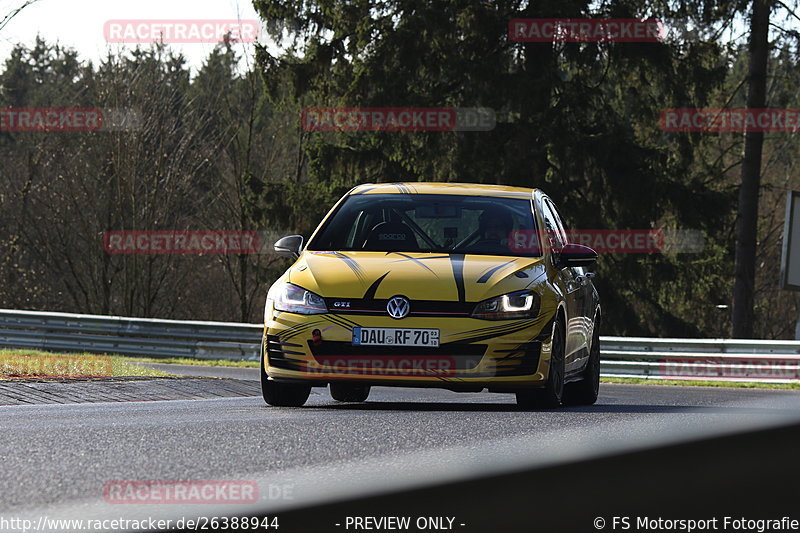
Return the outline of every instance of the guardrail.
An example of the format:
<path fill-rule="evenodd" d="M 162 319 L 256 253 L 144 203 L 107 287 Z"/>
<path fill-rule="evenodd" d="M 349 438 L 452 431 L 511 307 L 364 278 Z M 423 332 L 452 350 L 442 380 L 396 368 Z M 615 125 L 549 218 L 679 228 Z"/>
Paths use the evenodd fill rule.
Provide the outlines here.
<path fill-rule="evenodd" d="M 51 351 L 76 351 L 92 353 L 108 353 L 165 358 L 170 357 L 241 360 L 258 360 L 263 326 L 255 324 L 170 320 L 28 311 L 0 309 L 0 346 Z"/>
<path fill-rule="evenodd" d="M 800 341 L 725 339 L 672 339 L 621 337 L 601 337 L 601 374 L 606 377 L 631 377 L 687 380 L 691 379 L 754 382 L 752 381 L 781 383 L 800 382 Z"/>
<path fill-rule="evenodd" d="M 169 357 L 239 360 L 258 360 L 263 326 L 259 324 L 167 320 L 0 309 L 0 346 L 51 351 L 75 351 L 93 353 L 110 353 L 164 358 Z M 800 341 L 733 340 L 729 339 L 670 339 L 615 337 L 601 337 L 601 374 L 606 377 L 627 377 L 739 381 L 800 382 Z"/>

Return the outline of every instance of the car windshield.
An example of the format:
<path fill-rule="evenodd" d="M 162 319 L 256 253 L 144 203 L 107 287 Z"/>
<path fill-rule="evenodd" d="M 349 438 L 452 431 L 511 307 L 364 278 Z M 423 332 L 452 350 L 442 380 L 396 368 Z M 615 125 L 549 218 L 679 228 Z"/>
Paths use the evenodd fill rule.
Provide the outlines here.
<path fill-rule="evenodd" d="M 455 253 L 497 255 L 540 256 L 539 247 L 530 244 L 537 234 L 530 200 L 526 199 L 453 195 L 393 194 L 364 194 L 350 196 L 336 210 L 308 245 L 309 250 Z"/>

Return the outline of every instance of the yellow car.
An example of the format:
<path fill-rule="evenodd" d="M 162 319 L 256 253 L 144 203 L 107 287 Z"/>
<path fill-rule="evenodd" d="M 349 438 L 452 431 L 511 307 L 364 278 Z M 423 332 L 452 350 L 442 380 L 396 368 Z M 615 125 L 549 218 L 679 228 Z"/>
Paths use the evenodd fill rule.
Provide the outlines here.
<path fill-rule="evenodd" d="M 587 270 L 598 256 L 591 248 L 570 243 L 554 203 L 540 190 L 502 186 L 447 183 L 362 184 L 349 191 L 328 213 L 304 247 L 302 235 L 287 236 L 275 243 L 275 251 L 297 260 L 271 287 L 266 300 L 261 372 L 263 398 L 270 406 L 302 406 L 308 398 L 312 387 L 329 387 L 335 401 L 365 402 L 372 386 L 434 387 L 466 392 L 513 392 L 524 409 L 595 403 L 599 386 L 599 298 Z"/>

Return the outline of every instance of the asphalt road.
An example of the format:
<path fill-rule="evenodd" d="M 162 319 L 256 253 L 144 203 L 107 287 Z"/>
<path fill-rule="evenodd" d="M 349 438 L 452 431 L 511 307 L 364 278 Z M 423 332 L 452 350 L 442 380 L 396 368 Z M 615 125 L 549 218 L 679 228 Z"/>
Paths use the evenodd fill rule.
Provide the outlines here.
<path fill-rule="evenodd" d="M 604 385 L 596 406 L 541 412 L 518 411 L 512 395 L 488 394 L 460 394 L 447 391 L 388 388 L 374 388 L 367 404 L 342 404 L 332 401 L 325 389 L 315 389 L 305 408 L 276 408 L 265 405 L 261 398 L 248 398 L 0 407 L 0 475 L 5 487 L 0 493 L 0 515 L 46 512 L 51 516 L 79 511 L 84 517 L 96 512 L 116 512 L 125 506 L 103 503 L 103 486 L 115 480 L 252 480 L 260 486 L 260 499 L 290 505 L 311 497 L 314 487 L 332 483 L 345 491 L 377 483 L 405 485 L 424 475 L 436 477 L 438 466 L 458 471 L 485 460 L 495 444 L 501 459 L 513 466 L 517 450 L 551 459 L 580 455 L 585 449 L 601 449 L 614 443 L 666 441 L 685 431 L 694 435 L 755 421 L 760 423 L 800 416 L 800 392 L 745 389 Z M 234 369 L 232 375 L 217 371 L 215 375 L 240 378 L 257 377 L 257 369 Z M 171 369 L 199 375 L 208 368 Z M 417 475 L 414 469 L 426 464 L 433 465 Z"/>

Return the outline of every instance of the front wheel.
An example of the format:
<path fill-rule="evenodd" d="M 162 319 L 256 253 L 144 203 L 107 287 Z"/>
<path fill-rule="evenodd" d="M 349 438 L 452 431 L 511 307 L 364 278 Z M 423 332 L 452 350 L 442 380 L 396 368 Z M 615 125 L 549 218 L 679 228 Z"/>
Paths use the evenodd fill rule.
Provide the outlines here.
<path fill-rule="evenodd" d="M 310 386 L 277 382 L 269 379 L 264 369 L 264 357 L 262 352 L 260 369 L 261 373 L 261 386 L 263 399 L 268 404 L 273 406 L 292 407 L 299 407 L 304 405 L 310 395 L 311 390 Z"/>
<path fill-rule="evenodd" d="M 368 398 L 371 386 L 347 383 L 330 383 L 330 389 L 331 395 L 333 399 L 342 402 L 364 402 Z"/>
<path fill-rule="evenodd" d="M 518 392 L 516 394 L 517 405 L 525 409 L 551 409 L 561 406 L 564 389 L 565 359 L 565 329 L 561 319 L 556 319 L 553 328 L 549 375 L 544 388 Z"/>

